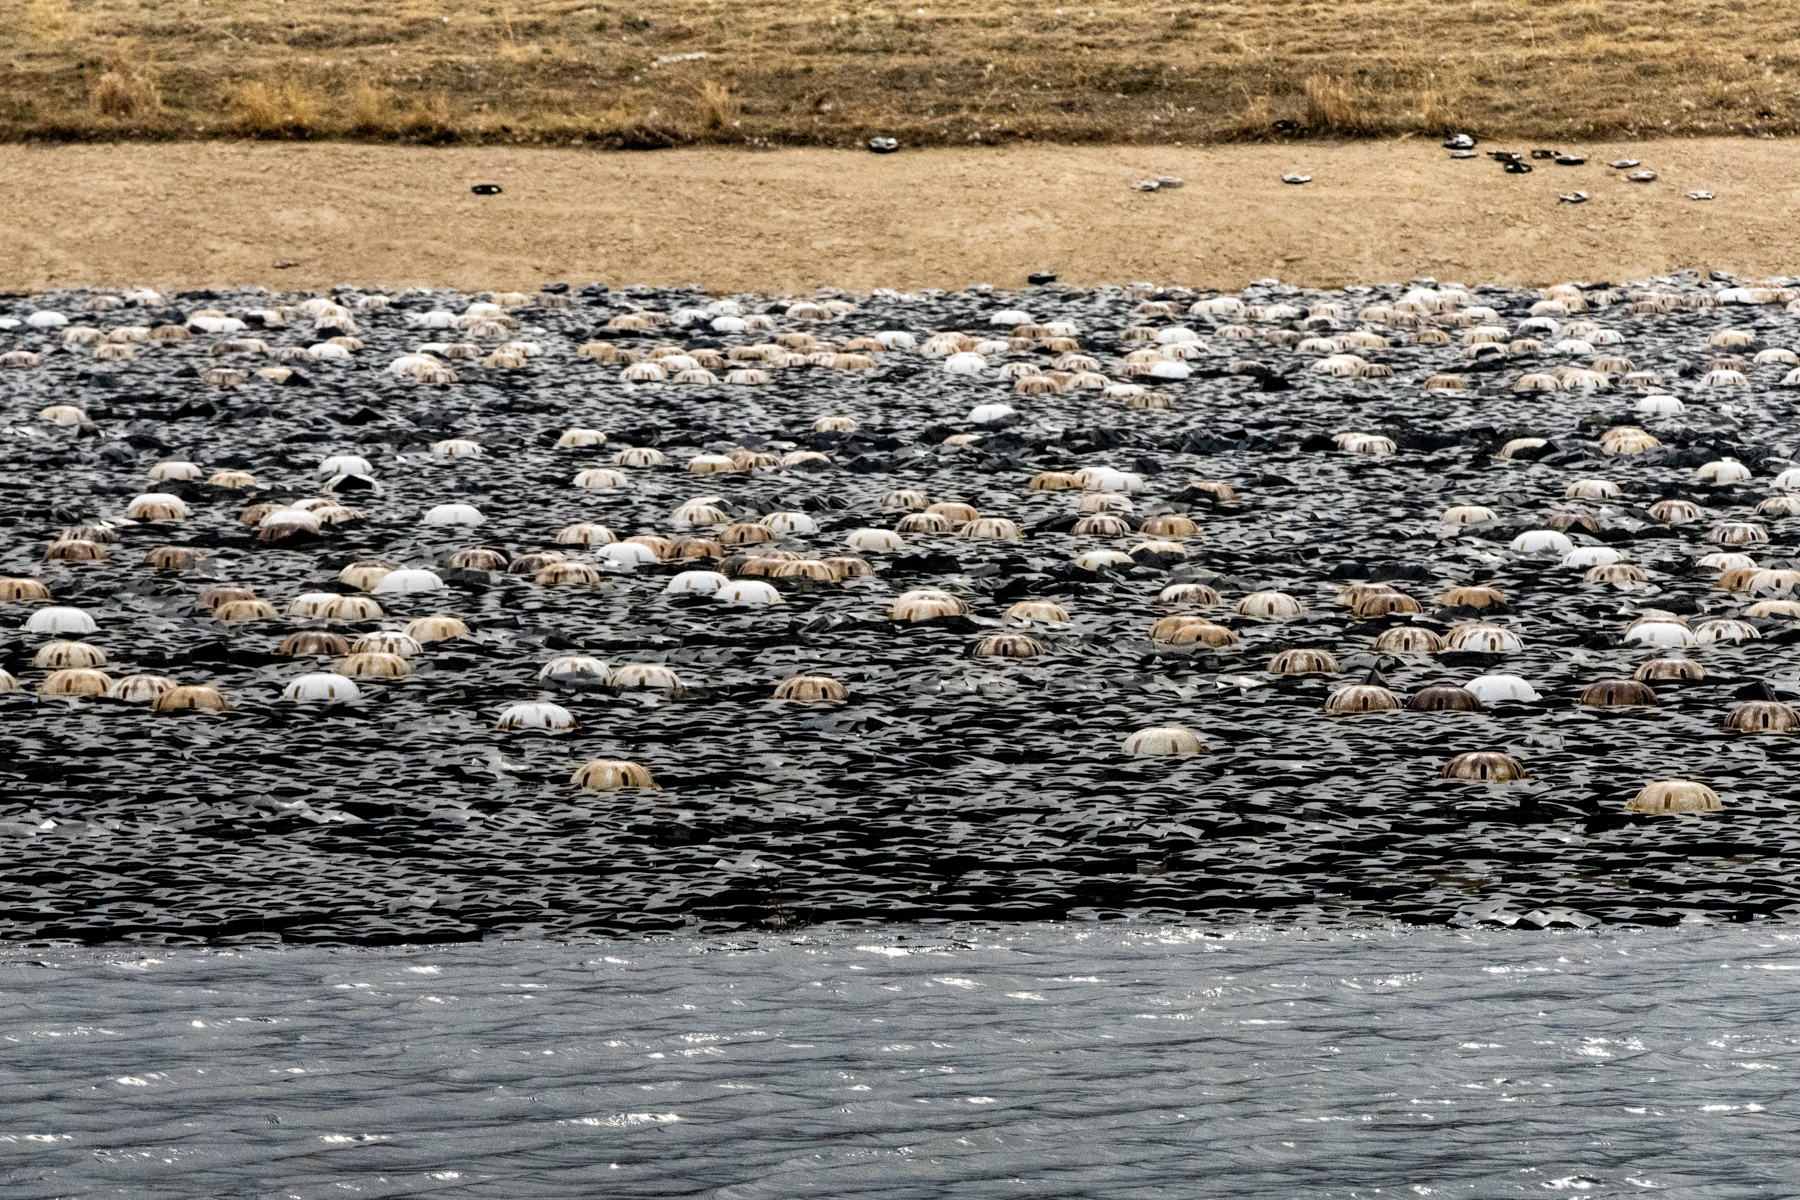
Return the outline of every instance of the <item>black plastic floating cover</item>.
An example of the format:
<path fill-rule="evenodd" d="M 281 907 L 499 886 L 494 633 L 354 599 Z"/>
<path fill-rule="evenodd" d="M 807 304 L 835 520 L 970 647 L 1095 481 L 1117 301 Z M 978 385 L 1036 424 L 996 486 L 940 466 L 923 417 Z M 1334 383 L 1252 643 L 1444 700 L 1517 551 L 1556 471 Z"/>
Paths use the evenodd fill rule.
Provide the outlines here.
<path fill-rule="evenodd" d="M 1353 560 L 1342 563 L 1331 572 L 1328 579 L 1362 579 L 1374 582 L 1387 582 L 1399 580 L 1422 581 L 1430 577 L 1427 569 L 1419 564 Z"/>
<path fill-rule="evenodd" d="M 503 190 L 500 185 L 494 184 L 477 184 L 470 189 L 472 193 L 478 195 L 491 195 L 500 194 Z"/>

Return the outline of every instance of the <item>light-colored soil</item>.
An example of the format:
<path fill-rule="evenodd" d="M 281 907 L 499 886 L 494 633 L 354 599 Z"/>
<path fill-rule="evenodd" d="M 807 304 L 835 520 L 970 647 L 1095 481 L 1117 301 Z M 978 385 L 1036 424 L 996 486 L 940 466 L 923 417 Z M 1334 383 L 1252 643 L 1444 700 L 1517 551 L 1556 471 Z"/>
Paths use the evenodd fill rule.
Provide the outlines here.
<path fill-rule="evenodd" d="M 212 143 L 93 146 L 0 146 L 0 165 L 13 196 L 0 217 L 0 287 L 264 285 L 289 290 L 341 283 L 526 288 L 548 281 L 702 285 L 713 292 L 1022 284 L 1028 271 L 1053 270 L 1067 283 L 1151 281 L 1234 288 L 1264 275 L 1310 286 L 1398 280 L 1421 274 L 1472 282 L 1526 283 L 1635 278 L 1684 266 L 1765 275 L 1800 271 L 1800 143 L 1727 139 L 1589 146 L 1590 164 L 1510 177 L 1488 158 L 1452 162 L 1433 142 L 1414 140 L 1277 147 L 1027 147 L 912 151 L 886 157 L 851 151 L 686 149 L 626 154 L 557 149 Z M 1657 183 L 1631 185 L 1603 163 L 1629 153 L 1662 173 Z M 1182 189 L 1140 195 L 1130 184 L 1153 173 L 1184 177 Z M 1586 205 L 1559 204 L 1556 193 L 1579 188 L 1593 195 Z M 1296 169 L 1314 176 L 1310 185 L 1284 186 L 1280 175 Z M 472 196 L 471 184 L 502 185 L 501 196 Z M 1709 203 L 1684 198 L 1695 187 L 1717 194 Z"/>

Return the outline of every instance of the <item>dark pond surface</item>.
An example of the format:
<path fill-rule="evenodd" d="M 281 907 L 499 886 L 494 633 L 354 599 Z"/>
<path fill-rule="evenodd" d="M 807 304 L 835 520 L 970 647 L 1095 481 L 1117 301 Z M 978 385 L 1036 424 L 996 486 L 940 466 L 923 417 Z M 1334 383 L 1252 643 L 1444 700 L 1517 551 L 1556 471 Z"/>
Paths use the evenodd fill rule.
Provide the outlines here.
<path fill-rule="evenodd" d="M 583 945 L 512 942 L 434 947 L 15 951 L 0 968 L 0 1197 L 536 1197 L 1081 1197 L 1666 1196 L 1731 1199 L 1791 1196 L 1800 1114 L 1795 934 L 1769 925 L 1568 931 L 1182 927 L 1133 925 L 852 930 L 728 941 L 687 936 Z"/>
<path fill-rule="evenodd" d="M 739 298 L 774 330 L 718 331 L 696 292 L 576 292 L 513 310 L 519 329 L 457 331 L 423 324 L 478 298 L 416 291 L 350 315 L 362 347 L 342 362 L 289 361 L 310 383 L 207 384 L 220 365 L 252 372 L 326 336 L 304 313 L 247 331 L 267 347 L 217 356 L 223 331 L 104 360 L 60 329 L 0 328 L 0 348 L 42 354 L 38 365 L 0 371 L 0 574 L 36 578 L 91 617 L 112 678 L 147 672 L 220 689 L 232 711 L 151 715 L 142 702 L 43 695 L 46 635 L 21 628 L 43 601 L 0 605 L 0 663 L 20 681 L 0 705 L 0 938 L 45 943 L 405 943 L 662 931 L 794 930 L 829 922 L 1086 919 L 1350 921 L 1374 916 L 1437 925 L 1671 924 L 1697 913 L 1753 922 L 1800 905 L 1794 736 L 1726 732 L 1724 716 L 1745 697 L 1795 695 L 1800 639 L 1781 578 L 1761 593 L 1726 590 L 1710 553 L 1744 553 L 1765 568 L 1789 565 L 1797 519 L 1764 511 L 1796 449 L 1789 364 L 1756 359 L 1800 343 L 1800 316 L 1779 303 L 1733 304 L 1722 283 L 1685 276 L 1583 295 L 1584 312 L 1532 317 L 1538 293 L 1479 288 L 1424 316 L 1393 309 L 1404 287 L 1316 295 L 1270 284 L 1247 290 L 1245 312 L 1189 312 L 1198 296 L 1110 289 L 853 297 L 832 321 L 789 315 L 787 299 Z M 883 496 L 909 487 L 1019 524 L 1022 542 L 905 532 L 903 549 L 865 553 L 875 576 L 836 583 L 774 579 L 783 603 L 742 607 L 664 591 L 673 576 L 712 559 L 623 567 L 555 536 L 574 521 L 679 537 L 678 506 L 709 496 L 734 520 L 791 511 L 818 526 L 770 545 L 816 558 L 842 554 L 853 530 L 899 523 Z M 1040 323 L 1065 321 L 1108 379 L 1178 326 L 1204 339 L 1186 380 L 1135 376 L 1174 404 L 1149 410 L 1096 390 L 1022 395 L 998 372 L 1055 366 L 1048 326 L 960 377 L 923 348 L 933 330 L 1006 338 L 1015 307 Z M 800 331 L 839 345 L 898 329 L 917 344 L 872 354 L 873 370 L 789 364 L 762 386 L 633 381 L 576 349 L 596 336 L 635 353 L 739 348 Z M 286 633 L 327 625 L 351 639 L 433 613 L 457 614 L 473 633 L 414 653 L 409 678 L 361 678 L 361 699 L 337 707 L 283 701 L 284 685 L 331 662 L 275 653 Z M 1686 651 L 1705 677 L 1655 682 L 1656 707 L 1581 708 L 1582 690 L 1667 652 L 1626 640 L 1627 624 L 1649 611 L 1746 623 Z M 1534 697 L 1471 711 L 1325 716 L 1327 692 L 1374 673 L 1402 698 L 1495 671 L 1523 679 Z M 0 301 L 6 321 L 52 310 L 103 333 L 300 301 L 264 293 L 196 293 L 90 314 L 87 293 Z M 319 498 L 323 458 L 364 455 L 379 488 L 334 492 L 365 515 L 312 536 L 265 543 L 239 517 L 252 504 Z M 339 571 L 371 558 L 439 572 L 440 592 L 374 595 L 385 615 L 355 622 L 284 614 L 302 593 L 357 593 Z M 1132 475 L 1125 533 L 1074 532 L 1079 491 L 1030 490 L 1036 472 L 1090 468 Z M 459 382 L 425 387 L 387 370 L 422 345 L 506 337 L 541 348 L 520 370 L 449 358 Z M 591 587 L 449 566 L 455 550 L 561 551 L 601 572 Z M 538 677 L 550 659 L 574 653 L 674 670 L 682 694 Z M 1055 600 L 1071 619 L 1023 627 L 1046 651 L 1025 661 L 970 656 L 1018 600 Z M 1510 631 L 1500 649 L 1401 654 L 1376 649 L 1380 634 L 1407 625 L 1437 636 L 1480 616 Z M 1648 780 L 1705 781 L 1724 810 L 1699 818 L 1630 817 L 1623 806 Z M 1645 578 L 1621 587 L 1512 540 L 1554 523 L 1580 551 L 1619 551 Z M 1145 517 L 1181 511 L 1203 527 L 1179 548 L 1088 570 L 1078 555 L 1138 547 Z M 1387 343 L 1356 348 L 1375 376 L 1330 376 L 1302 339 L 1368 327 Z M 1530 778 L 1490 787 L 1437 778 L 1452 754 L 1510 752 Z M 1120 750 L 1133 730 L 1176 722 L 1196 731 L 1211 754 L 1139 759 Z M 1419 599 L 1422 613 L 1356 618 L 1338 592 L 1356 579 L 1385 581 Z M 581 723 L 557 739 L 496 730 L 508 705 L 545 698 Z M 662 788 L 587 792 L 570 775 L 590 758 L 635 760 Z M 1178 612 L 1208 616 L 1238 640 L 1216 649 L 1151 641 L 1155 621 Z M 103 561 L 46 560 L 60 531 L 106 519 L 120 538 Z M 231 623 L 198 602 L 207 583 L 243 584 L 283 616 Z M 913 588 L 949 589 L 970 612 L 912 624 L 888 619 L 893 599 Z M 826 458 L 695 476 L 690 459 L 737 448 Z M 633 445 L 667 457 L 603 491 L 571 483 Z M 839 704 L 776 701 L 774 688 L 799 672 L 831 676 L 850 690 Z M 1515 391 L 1520 378 L 1591 365 L 1610 372 L 1602 390 Z M 1331 651 L 1340 675 L 1270 675 L 1271 656 L 1296 647 Z M 179 493 L 189 520 L 121 522 L 134 495 Z M 1233 606 L 1267 588 L 1293 595 L 1300 615 L 1272 620 Z M 1610 454 L 1600 435 L 1620 424 L 1645 427 L 1659 444 L 1639 454 Z M 1481 582 L 1505 593 L 1500 608 L 1441 607 L 1446 589 Z M 1182 608 L 1158 597 L 1180 581 L 1210 581 L 1222 603 Z M 156 571 L 144 555 L 165 543 L 207 551 L 190 570 Z M 1498 359 L 1460 343 L 1484 321 L 1512 340 Z M 443 503 L 478 507 L 479 528 L 422 524 Z M 1391 438 L 1391 454 L 1339 449 L 1342 432 Z M 1566 499 L 1581 477 L 1617 483 L 1611 499 Z M 1698 520 L 1659 521 L 1649 505 L 1689 498 Z M 650 332 L 604 328 L 639 308 L 666 320 Z M 201 479 L 150 481 L 162 461 L 198 463 Z M 557 449 L 569 427 L 604 430 L 605 445 Z M 1487 505 L 1493 519 L 1446 527 L 1451 505 Z M 480 457 L 443 457 L 431 447 L 453 437 L 478 443 Z M 82 408 L 74 426 L 39 419 L 51 403 Z M 856 431 L 813 431 L 825 414 L 855 417 Z M 248 470 L 254 485 L 211 485 L 216 470 Z M 970 420 L 993 402 L 1018 410 L 999 424 Z M 1729 456 L 1749 479 L 1702 470 Z M 1227 480 L 1233 501 L 1193 485 Z M 1467 386 L 1426 391 L 1445 372 Z"/>

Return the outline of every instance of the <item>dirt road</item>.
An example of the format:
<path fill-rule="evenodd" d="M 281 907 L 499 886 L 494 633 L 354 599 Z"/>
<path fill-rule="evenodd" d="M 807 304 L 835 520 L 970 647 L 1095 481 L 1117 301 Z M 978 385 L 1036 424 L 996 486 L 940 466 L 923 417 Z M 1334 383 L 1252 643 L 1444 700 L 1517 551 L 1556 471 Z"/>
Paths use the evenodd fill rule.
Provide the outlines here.
<path fill-rule="evenodd" d="M 1051 270 L 1070 283 L 1149 281 L 1233 287 L 1266 275 L 1309 286 L 1394 280 L 1421 274 L 1465 281 L 1540 284 L 1571 279 L 1627 279 L 1685 266 L 1767 275 L 1800 270 L 1800 143 L 1721 139 L 1587 147 L 1589 165 L 1510 176 L 1486 158 L 1456 162 L 1428 141 L 1189 148 L 1039 147 L 902 152 L 689 150 L 610 154 L 572 149 L 440 148 L 252 143 L 0 147 L 0 166 L 16 187 L 0 223 L 0 288 L 145 284 L 166 287 L 260 284 L 287 290 L 340 283 L 530 288 L 545 280 L 702 285 L 713 291 L 1022 284 L 1028 271 Z M 1630 184 L 1604 162 L 1629 153 L 1662 174 L 1654 184 Z M 1130 184 L 1153 173 L 1184 177 L 1182 189 L 1140 195 Z M 1589 191 L 1588 204 L 1558 203 L 1558 192 Z M 1286 171 L 1310 173 L 1311 184 L 1283 185 Z M 470 185 L 492 182 L 503 194 L 475 197 Z M 1711 202 L 1686 199 L 1689 188 L 1715 192 Z"/>

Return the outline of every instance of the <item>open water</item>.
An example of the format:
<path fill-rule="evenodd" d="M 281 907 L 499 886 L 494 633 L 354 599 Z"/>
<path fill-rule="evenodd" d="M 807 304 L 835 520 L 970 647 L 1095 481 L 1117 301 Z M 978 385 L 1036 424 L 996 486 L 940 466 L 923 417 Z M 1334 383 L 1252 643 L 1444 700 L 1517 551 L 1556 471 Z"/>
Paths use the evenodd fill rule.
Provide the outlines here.
<path fill-rule="evenodd" d="M 856 928 L 731 942 L 693 937 L 572 944 L 501 942 L 398 948 L 16 950 L 0 969 L 0 1197 L 732 1197 L 1295 1197 L 1629 1195 L 1730 1198 L 1793 1196 L 1800 1149 L 1795 974 L 1800 936 L 1782 923 L 1567 931 L 1149 926 L 1122 924 Z"/>

